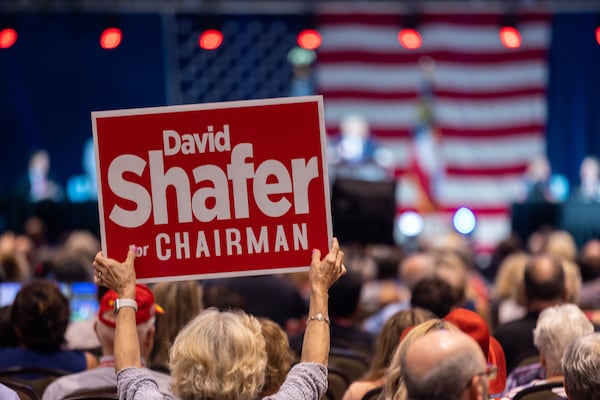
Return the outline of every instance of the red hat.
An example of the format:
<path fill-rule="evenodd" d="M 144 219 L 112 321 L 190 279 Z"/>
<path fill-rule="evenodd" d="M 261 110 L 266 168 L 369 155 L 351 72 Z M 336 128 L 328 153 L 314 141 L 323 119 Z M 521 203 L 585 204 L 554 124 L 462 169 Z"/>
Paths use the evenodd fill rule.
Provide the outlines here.
<path fill-rule="evenodd" d="M 154 296 L 152 291 L 146 286 L 142 284 L 136 284 L 136 293 L 135 298 L 138 308 L 136 314 L 136 324 L 141 324 L 151 319 L 156 313 L 163 314 L 164 310 L 158 305 L 154 303 Z M 116 318 L 114 314 L 114 303 L 118 296 L 116 292 L 112 290 L 108 290 L 103 296 L 99 304 L 98 319 L 106 325 L 113 328 L 116 326 Z"/>
<path fill-rule="evenodd" d="M 472 337 L 481 346 L 488 363 L 497 367 L 497 375 L 495 379 L 490 379 L 490 385 L 489 390 L 490 394 L 495 394 L 502 393 L 505 387 L 507 375 L 505 356 L 501 344 L 491 335 L 487 324 L 481 316 L 470 310 L 462 308 L 456 308 L 444 317 L 444 319 L 454 324 L 460 329 Z"/>

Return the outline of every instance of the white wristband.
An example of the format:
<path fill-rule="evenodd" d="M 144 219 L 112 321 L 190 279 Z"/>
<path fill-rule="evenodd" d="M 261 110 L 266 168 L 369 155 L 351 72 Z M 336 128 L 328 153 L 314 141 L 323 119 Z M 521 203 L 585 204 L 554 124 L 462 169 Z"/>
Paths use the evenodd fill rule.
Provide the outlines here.
<path fill-rule="evenodd" d="M 116 300 L 115 298 L 114 309 L 114 315 L 118 314 L 119 310 L 124 307 L 131 307 L 137 312 L 138 307 L 137 306 L 137 302 L 133 299 L 126 298 L 120 299 L 122 298 L 117 298 Z"/>

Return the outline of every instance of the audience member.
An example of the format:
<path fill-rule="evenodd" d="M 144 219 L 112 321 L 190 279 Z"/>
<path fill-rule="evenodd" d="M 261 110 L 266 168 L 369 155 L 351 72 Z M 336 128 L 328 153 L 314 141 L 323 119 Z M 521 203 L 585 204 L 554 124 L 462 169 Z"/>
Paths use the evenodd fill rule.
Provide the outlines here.
<path fill-rule="evenodd" d="M 101 245 L 99 240 L 90 231 L 84 230 L 74 230 L 69 233 L 64 241 L 56 251 L 52 261 L 53 267 L 52 273 L 54 278 L 60 282 L 70 282 L 93 281 L 93 270 L 91 266 L 96 253 L 100 251 Z"/>
<path fill-rule="evenodd" d="M 115 372 L 114 345 L 116 321 L 114 313 L 114 304 L 118 296 L 116 292 L 109 290 L 102 297 L 94 326 L 95 332 L 102 347 L 102 354 L 99 367 L 78 373 L 67 375 L 56 380 L 48 386 L 44 392 L 43 400 L 50 400 L 61 399 L 67 396 L 76 394 L 81 391 L 111 387 L 117 387 L 117 378 Z M 155 329 L 155 314 L 163 311 L 156 303 L 152 292 L 146 285 L 137 284 L 135 290 L 135 300 L 137 304 L 137 309 L 135 316 L 142 365 L 145 365 L 153 346 Z M 165 395 L 172 395 L 170 389 L 171 379 L 168 374 L 149 370 L 149 374 L 158 385 L 158 390 Z"/>
<path fill-rule="evenodd" d="M 425 278 L 418 282 L 412 292 L 411 301 L 411 307 L 417 307 L 424 308 L 434 313 L 438 318 L 442 318 L 450 312 L 455 307 L 460 306 L 456 290 L 444 279 L 438 276 L 434 276 L 429 278 Z"/>
<path fill-rule="evenodd" d="M 584 284 L 595 279 L 600 277 L 600 239 L 596 238 L 593 238 L 586 240 L 578 253 L 578 261 L 577 263 L 580 267 L 582 278 Z"/>
<path fill-rule="evenodd" d="M 441 236 L 438 241 L 434 245 L 434 253 L 436 256 L 436 264 L 437 274 L 446 279 L 457 292 L 460 306 L 474 310 L 487 321 L 489 320 L 489 309 L 490 295 L 488 285 L 476 265 L 475 256 L 473 249 L 473 242 L 465 235 L 459 234 L 456 230 Z"/>
<path fill-rule="evenodd" d="M 264 382 L 267 359 L 264 339 L 261 333 L 260 323 L 253 317 L 242 312 L 221 312 L 215 309 L 209 309 L 202 312 L 182 329 L 171 348 L 169 364 L 173 381 L 172 391 L 180 398 L 211 398 L 255 400 Z M 313 250 L 310 271 L 312 290 L 309 306 L 309 315 L 300 363 L 293 366 L 279 392 L 269 398 L 291 398 L 319 400 L 325 393 L 327 386 L 327 367 L 329 344 L 328 289 L 346 270 L 342 263 L 343 257 L 337 239 L 333 239 L 332 247 L 322 261 L 320 250 Z M 149 398 L 160 398 L 156 384 L 148 373 L 142 368 L 135 326 L 135 304 L 132 300 L 135 292 L 135 249 L 133 245 L 124 262 L 108 259 L 99 253 L 94 262 L 97 280 L 116 290 L 121 301 L 128 299 L 130 303 L 118 308 L 115 341 L 115 366 L 120 399 Z"/>
<path fill-rule="evenodd" d="M 453 400 L 466 399 L 473 400 L 488 399 L 489 378 L 495 372 L 487 366 L 484 355 L 477 343 L 469 336 L 462 332 L 448 331 L 436 331 L 427 334 L 415 340 L 408 348 L 401 362 L 408 400 L 424 399 L 433 400 Z"/>
<path fill-rule="evenodd" d="M 295 356 L 289 345 L 288 337 L 281 327 L 276 323 L 264 317 L 257 318 L 261 325 L 261 331 L 265 341 L 267 357 L 267 363 L 265 371 L 265 382 L 258 397 L 263 398 L 277 393 L 284 381 L 292 364 L 295 360 Z"/>
<path fill-rule="evenodd" d="M 579 338 L 567 348 L 562 357 L 561 363 L 564 376 L 564 384 L 566 393 L 569 400 L 587 400 L 596 399 L 600 391 L 600 333 L 594 333 Z"/>
<path fill-rule="evenodd" d="M 491 309 L 491 324 L 494 329 L 500 324 L 504 324 L 511 321 L 522 318 L 528 313 L 525 304 L 523 280 L 525 267 L 529 259 L 529 255 L 524 252 L 516 252 L 505 257 L 500 265 L 494 282 Z"/>
<path fill-rule="evenodd" d="M 585 243 L 580 252 L 580 260 L 581 272 L 583 281 L 581 291 L 579 305 L 585 309 L 600 310 L 600 239 L 591 239 Z"/>
<path fill-rule="evenodd" d="M 391 361 L 385 375 L 385 381 L 381 395 L 381 400 L 407 400 L 407 395 L 403 374 L 404 368 L 400 360 L 405 356 L 407 350 L 413 342 L 425 335 L 438 330 L 459 331 L 459 328 L 450 322 L 442 319 L 434 318 L 421 323 L 415 326 L 405 329 L 400 338 L 400 343 L 393 354 Z"/>
<path fill-rule="evenodd" d="M 564 303 L 566 299 L 566 287 L 564 270 L 559 260 L 546 254 L 532 256 L 525 268 L 524 277 L 525 297 L 527 312 L 525 317 L 498 326 L 493 333 L 501 344 L 505 352 L 507 368 L 509 373 L 525 358 L 537 355 L 538 351 L 533 342 L 533 332 L 540 312 L 549 307 Z"/>
<path fill-rule="evenodd" d="M 407 304 L 411 293 L 399 276 L 399 268 L 402 257 L 401 250 L 398 246 L 372 245 L 367 248 L 367 256 L 372 259 L 374 266 L 373 271 L 367 274 L 361 266 L 352 265 L 354 271 L 362 272 L 364 283 L 361 293 L 360 307 L 363 312 L 367 314 L 372 314 L 389 304 L 396 303 L 402 303 Z"/>
<path fill-rule="evenodd" d="M 14 327 L 11 321 L 11 305 L 7 305 L 0 307 L 0 347 L 16 347 L 19 345 L 19 341 L 14 329 Z"/>
<path fill-rule="evenodd" d="M 412 292 L 417 283 L 422 279 L 426 277 L 431 277 L 435 275 L 435 266 L 433 257 L 431 253 L 419 251 L 408 255 L 400 262 L 399 271 L 400 280 L 409 291 L 412 297 Z M 364 329 L 374 334 L 378 334 L 388 319 L 397 312 L 411 307 L 410 298 L 405 301 L 400 301 L 392 303 L 386 306 L 379 311 L 365 319 L 363 322 Z"/>
<path fill-rule="evenodd" d="M 242 311 L 247 312 L 246 302 L 244 297 L 230 288 L 230 287 L 223 283 L 224 284 L 215 284 L 208 286 L 203 286 L 203 296 L 202 301 L 205 308 L 215 308 L 221 311 L 241 310 Z"/>
<path fill-rule="evenodd" d="M 62 370 L 68 372 L 78 372 L 90 368 L 96 367 L 97 363 L 95 356 L 87 352 L 63 350 L 64 340 L 64 334 L 68 324 L 70 316 L 68 300 L 61 292 L 55 283 L 45 280 L 37 280 L 22 287 L 18 293 L 11 307 L 11 319 L 17 336 L 19 340 L 20 347 L 14 347 L 0 348 L 0 369 L 17 366 L 50 368 Z"/>
<path fill-rule="evenodd" d="M 418 308 L 412 308 L 400 311 L 387 320 L 382 330 L 376 339 L 375 348 L 367 373 L 359 380 L 352 383 L 348 388 L 343 396 L 343 400 L 361 400 L 364 395 L 370 390 L 383 385 L 385 381 L 385 374 L 387 369 L 390 365 L 392 357 L 400 342 L 400 338 L 405 329 L 412 327 L 431 319 L 435 318 L 434 314 L 427 310 Z"/>
<path fill-rule="evenodd" d="M 168 371 L 168 351 L 179 331 L 203 309 L 202 294 L 202 288 L 197 281 L 178 281 L 160 282 L 153 285 L 151 289 L 154 294 L 156 303 L 168 311 L 156 317 L 156 331 L 154 337 L 154 344 L 148 360 L 148 364 L 151 368 Z"/>
<path fill-rule="evenodd" d="M 561 357 L 566 348 L 582 336 L 592 333 L 595 329 L 583 312 L 575 304 L 564 304 L 545 309 L 540 314 L 534 332 L 534 342 L 540 354 L 540 362 L 517 368 L 511 373 L 507 388 L 507 397 L 511 399 L 522 390 L 528 387 L 558 381 L 563 382 L 563 371 L 561 365 Z"/>
<path fill-rule="evenodd" d="M 492 395 L 498 395 L 504 392 L 507 377 L 506 364 L 504 352 L 501 345 L 495 338 L 491 336 L 489 328 L 485 320 L 480 315 L 473 311 L 462 308 L 456 308 L 449 313 L 444 319 L 456 325 L 459 329 L 473 338 L 480 346 L 486 358 L 488 365 L 492 365 L 496 370 L 495 378 L 490 378 L 489 387 L 489 393 Z"/>
<path fill-rule="evenodd" d="M 215 285 L 221 285 L 226 286 L 228 290 L 238 293 L 244 300 L 246 311 L 255 316 L 260 316 L 268 318 L 279 324 L 285 329 L 286 325 L 291 321 L 302 318 L 306 312 L 306 305 L 296 287 L 290 282 L 279 276 L 273 275 L 262 275 L 260 276 L 252 276 L 218 279 L 204 282 L 203 285 L 206 290 Z M 277 298 L 277 302 L 272 300 Z"/>
<path fill-rule="evenodd" d="M 20 399 L 17 393 L 13 390 L 1 383 L 0 384 L 0 398 L 4 400 L 18 400 Z"/>
<path fill-rule="evenodd" d="M 361 289 L 363 284 L 362 278 L 357 272 L 348 272 L 335 283 L 331 287 L 329 291 L 329 313 L 331 321 L 331 347 L 343 349 L 349 349 L 364 355 L 366 359 L 370 359 L 372 353 L 375 336 L 362 328 L 357 320 L 359 309 Z M 290 336 L 290 344 L 293 350 L 300 355 L 303 341 L 303 334 Z"/>
<path fill-rule="evenodd" d="M 6 232 L 0 235 L 0 278 L 2 281 L 15 282 L 25 282 L 31 277 L 33 268 L 29 257 L 33 247 L 30 240 L 24 235 L 18 235 L 12 232 Z"/>
<path fill-rule="evenodd" d="M 573 262 L 576 260 L 577 254 L 577 246 L 573 236 L 568 232 L 564 230 L 553 230 L 548 233 L 545 241 L 543 251 L 562 260 Z"/>

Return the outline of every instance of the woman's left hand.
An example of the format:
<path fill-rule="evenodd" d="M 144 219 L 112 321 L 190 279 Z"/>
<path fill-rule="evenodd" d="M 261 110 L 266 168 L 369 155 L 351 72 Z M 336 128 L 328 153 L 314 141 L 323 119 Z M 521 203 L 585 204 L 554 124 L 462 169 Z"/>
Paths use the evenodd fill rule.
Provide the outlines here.
<path fill-rule="evenodd" d="M 135 291 L 136 277 L 134 265 L 136 254 L 135 247 L 131 246 L 128 252 L 127 257 L 123 263 L 116 260 L 105 257 L 100 251 L 96 256 L 93 263 L 94 273 L 94 282 L 98 285 L 105 286 L 115 291 L 121 297 L 126 297 L 135 298 Z"/>

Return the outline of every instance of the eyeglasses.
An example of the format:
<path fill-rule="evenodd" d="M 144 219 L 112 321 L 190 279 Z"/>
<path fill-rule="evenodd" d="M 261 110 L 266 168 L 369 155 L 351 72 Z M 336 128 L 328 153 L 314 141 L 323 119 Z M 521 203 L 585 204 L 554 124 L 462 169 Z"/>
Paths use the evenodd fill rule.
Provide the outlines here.
<path fill-rule="evenodd" d="M 486 376 L 490 380 L 496 379 L 497 375 L 497 366 L 493 365 L 487 365 L 486 370 L 475 374 L 472 376 Z M 469 379 L 469 380 L 466 385 L 466 389 L 467 388 L 471 385 L 472 379 Z"/>

